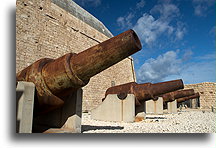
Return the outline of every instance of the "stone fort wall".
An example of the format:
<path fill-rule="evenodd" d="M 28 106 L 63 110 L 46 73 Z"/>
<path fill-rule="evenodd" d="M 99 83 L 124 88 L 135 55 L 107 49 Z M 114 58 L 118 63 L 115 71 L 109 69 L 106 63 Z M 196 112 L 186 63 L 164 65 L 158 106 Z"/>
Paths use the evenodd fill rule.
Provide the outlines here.
<path fill-rule="evenodd" d="M 90 47 L 109 39 L 112 35 L 106 27 L 97 19 L 86 11 L 70 0 L 17 0 L 16 11 L 16 73 L 39 59 L 47 57 L 48 58 L 57 58 L 67 53 L 72 52 L 78 53 Z M 100 104 L 107 88 L 114 84 L 116 85 L 133 81 L 135 81 L 135 75 L 133 67 L 133 59 L 129 57 L 116 64 L 104 71 L 91 78 L 89 84 L 83 88 L 83 111 L 88 111 Z"/>
<path fill-rule="evenodd" d="M 212 82 L 205 82 L 203 83 L 193 84 L 189 84 L 185 85 L 185 89 L 193 89 L 196 91 L 194 92 L 199 92 L 200 96 L 200 108 L 211 108 L 212 106 L 216 107 L 216 94 L 215 96 L 216 88 L 216 83 Z"/>

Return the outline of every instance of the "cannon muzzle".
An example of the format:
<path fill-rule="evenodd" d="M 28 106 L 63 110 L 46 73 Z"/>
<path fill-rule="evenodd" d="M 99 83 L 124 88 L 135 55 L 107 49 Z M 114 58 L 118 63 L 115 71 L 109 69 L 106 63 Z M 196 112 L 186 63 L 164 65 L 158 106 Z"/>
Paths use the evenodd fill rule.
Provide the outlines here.
<path fill-rule="evenodd" d="M 141 44 L 139 38 L 133 30 L 129 30 L 125 32 L 105 41 L 86 50 L 77 54 L 73 53 L 69 53 L 57 59 L 44 58 L 37 61 L 31 65 L 24 69 L 16 75 L 17 81 L 27 81 L 32 82 L 36 85 L 37 95 L 38 99 L 37 100 L 41 110 L 47 110 L 57 108 L 63 105 L 64 101 L 63 96 L 74 91 L 75 90 L 84 86 L 88 83 L 90 78 L 127 57 L 133 54 L 141 49 Z"/>
<path fill-rule="evenodd" d="M 195 93 L 194 95 L 190 95 L 190 96 L 177 99 L 177 103 L 185 102 L 186 101 L 191 99 L 195 99 L 200 97 L 199 93 Z"/>
<path fill-rule="evenodd" d="M 162 94 L 163 94 L 180 89 L 184 88 L 183 82 L 180 78 L 180 80 L 176 80 L 164 82 L 152 84 L 152 83 L 137 84 L 136 82 L 132 82 L 116 86 L 108 88 L 105 94 L 105 98 L 108 94 L 134 94 L 136 99 L 136 105 L 140 105 L 141 103 L 141 101 L 145 101 L 149 100 L 154 99 L 158 96 Z"/>
<path fill-rule="evenodd" d="M 179 98 L 190 96 L 195 94 L 194 90 L 192 89 L 187 89 L 183 90 L 175 91 L 162 95 L 163 99 L 163 102 L 170 102 L 175 100 Z"/>

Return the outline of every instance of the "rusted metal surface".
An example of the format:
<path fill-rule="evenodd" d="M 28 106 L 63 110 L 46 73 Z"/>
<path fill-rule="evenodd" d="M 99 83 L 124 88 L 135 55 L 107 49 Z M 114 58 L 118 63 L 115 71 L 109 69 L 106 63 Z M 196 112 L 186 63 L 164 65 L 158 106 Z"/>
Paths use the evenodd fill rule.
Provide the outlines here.
<path fill-rule="evenodd" d="M 136 99 L 134 100 L 136 100 L 135 104 L 137 105 L 141 105 L 142 101 L 148 101 L 146 100 L 156 99 L 157 97 L 158 96 L 166 93 L 180 89 L 181 89 L 184 87 L 183 82 L 181 79 L 180 80 L 176 80 L 164 82 L 152 84 L 152 83 L 137 84 L 136 82 L 132 82 L 108 88 L 105 94 L 105 98 L 108 94 L 134 94 Z"/>
<path fill-rule="evenodd" d="M 119 93 L 121 94 L 117 94 L 117 96 L 120 100 L 124 100 L 127 96 L 127 94 L 125 93 Z"/>
<path fill-rule="evenodd" d="M 77 76 L 83 79 L 83 80 L 87 80 L 91 77 L 120 61 L 129 56 L 133 54 L 141 49 L 141 44 L 138 37 L 133 30 L 129 30 L 111 39 L 97 45 L 91 48 L 80 53 L 76 56 L 74 58 L 71 65 L 73 70 L 76 71 Z"/>
<path fill-rule="evenodd" d="M 190 96 L 177 99 L 177 103 L 185 102 L 186 101 L 191 99 L 195 99 L 200 97 L 199 93 L 195 93 L 195 94 Z"/>
<path fill-rule="evenodd" d="M 175 91 L 162 95 L 163 99 L 163 102 L 170 102 L 175 100 L 179 98 L 186 97 L 192 95 L 196 94 L 195 93 L 193 89 L 187 89 L 183 90 Z"/>
<path fill-rule="evenodd" d="M 138 37 L 133 30 L 129 30 L 121 34 L 103 42 L 84 51 L 78 54 L 69 53 L 59 58 L 55 59 L 44 58 L 37 61 L 31 65 L 21 71 L 16 75 L 17 81 L 26 81 L 33 82 L 36 86 L 37 94 L 36 109 L 39 112 L 46 112 L 53 109 L 60 107 L 64 104 L 64 96 L 72 92 L 77 89 L 86 85 L 89 81 L 91 77 L 95 75 L 120 61 L 138 51 L 141 49 L 141 44 Z"/>

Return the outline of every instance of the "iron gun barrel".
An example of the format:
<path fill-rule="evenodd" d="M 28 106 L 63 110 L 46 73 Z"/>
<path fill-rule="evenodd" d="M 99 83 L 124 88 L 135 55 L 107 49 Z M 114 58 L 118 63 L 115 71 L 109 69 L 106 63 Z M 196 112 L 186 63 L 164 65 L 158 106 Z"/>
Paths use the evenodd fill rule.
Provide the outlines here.
<path fill-rule="evenodd" d="M 195 93 L 195 94 L 190 96 L 177 99 L 177 103 L 185 102 L 186 101 L 191 99 L 195 99 L 200 97 L 199 93 Z"/>
<path fill-rule="evenodd" d="M 134 94 L 136 99 L 136 105 L 140 105 L 141 103 L 141 101 L 145 101 L 153 99 L 158 96 L 162 94 L 163 94 L 180 89 L 181 89 L 184 87 L 183 82 L 181 79 L 180 80 L 176 80 L 164 82 L 152 84 L 152 83 L 137 84 L 136 82 L 132 82 L 116 86 L 108 88 L 105 94 L 105 98 L 108 94 L 119 94 L 117 95 L 123 94 Z M 123 96 L 125 95 L 121 95 Z"/>
<path fill-rule="evenodd" d="M 186 90 L 181 90 L 175 91 L 168 93 L 167 93 L 163 95 L 162 94 L 163 100 L 163 102 L 170 102 L 175 100 L 179 98 L 190 96 L 195 94 L 194 90 L 192 89 L 184 89 Z"/>
<path fill-rule="evenodd" d="M 17 81 L 26 81 L 33 82 L 36 87 L 38 99 L 38 104 L 41 106 L 47 106 L 44 108 L 56 108 L 63 105 L 64 101 L 61 96 L 84 86 L 88 83 L 91 77 L 97 74 L 127 57 L 142 49 L 141 48 L 141 44 L 139 38 L 133 30 L 129 30 L 125 32 L 103 42 L 88 49 L 77 54 L 73 53 L 68 53 L 61 57 L 56 59 L 44 58 L 37 61 L 31 65 L 21 71 L 16 75 Z"/>

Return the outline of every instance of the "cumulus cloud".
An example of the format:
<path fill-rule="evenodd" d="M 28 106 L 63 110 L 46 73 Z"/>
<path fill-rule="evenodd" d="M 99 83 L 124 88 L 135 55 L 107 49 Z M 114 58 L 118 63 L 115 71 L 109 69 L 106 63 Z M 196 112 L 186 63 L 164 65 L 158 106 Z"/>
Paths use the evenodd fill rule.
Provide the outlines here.
<path fill-rule="evenodd" d="M 118 17 L 117 20 L 117 24 L 123 29 L 127 28 L 131 28 L 132 26 L 132 20 L 134 16 L 134 14 L 133 13 L 129 13 L 129 14 L 123 17 Z"/>
<path fill-rule="evenodd" d="M 175 35 L 176 33 L 176 39 L 180 40 L 184 38 L 183 37 L 186 32 L 186 28 L 182 28 L 178 27 L 176 30 Z"/>
<path fill-rule="evenodd" d="M 137 79 L 138 83 L 142 83 L 149 82 L 155 83 L 163 81 L 167 81 L 177 79 L 183 79 L 183 80 L 185 84 L 198 83 L 209 81 L 212 82 L 216 82 L 216 76 L 215 78 L 216 73 L 215 64 L 216 61 L 215 54 L 208 54 L 204 55 L 201 57 L 194 57 L 195 60 L 199 60 L 202 59 L 202 61 L 194 62 L 190 62 L 189 58 L 190 59 L 194 53 L 190 50 L 186 50 L 184 54 L 180 57 L 178 56 L 179 52 L 179 50 L 176 51 L 169 51 L 161 55 L 160 55 L 155 59 L 151 58 L 145 61 L 143 65 L 137 70 Z"/>
<path fill-rule="evenodd" d="M 177 41 L 178 40 L 184 39 L 183 38 L 187 31 L 185 25 L 181 22 L 177 22 L 177 25 L 175 33 Z"/>
<path fill-rule="evenodd" d="M 191 84 L 205 82 L 216 82 L 216 76 L 215 78 L 216 73 L 215 64 L 215 60 L 210 61 L 206 62 L 190 63 L 188 64 L 183 67 L 180 73 L 181 74 L 175 75 L 171 75 L 165 78 L 164 81 L 166 81 L 176 79 L 183 79 L 185 85 L 186 84 Z"/>
<path fill-rule="evenodd" d="M 141 17 L 136 20 L 134 20 L 134 19 L 136 15 L 136 11 L 130 11 L 127 15 L 119 17 L 118 17 L 116 21 L 118 25 L 121 29 L 127 29 L 132 28 L 138 35 L 144 46 L 146 45 L 149 47 L 153 47 L 153 45 L 158 44 L 160 43 L 159 39 L 164 38 L 164 37 L 170 39 L 171 42 L 174 41 L 182 40 L 184 36 L 187 32 L 186 27 L 183 22 L 180 21 L 178 17 L 180 16 L 180 11 L 178 7 L 170 2 L 169 0 L 165 0 L 161 1 L 152 8 L 149 13 L 144 13 Z M 136 4 L 136 9 L 144 7 L 146 1 L 142 0 Z"/>
<path fill-rule="evenodd" d="M 72 0 L 74 1 L 80 5 L 83 6 L 89 5 L 95 7 L 99 6 L 101 4 L 101 0 Z"/>
<path fill-rule="evenodd" d="M 142 17 L 138 19 L 138 20 L 134 27 L 133 28 L 139 36 L 141 40 L 145 42 L 145 43 L 149 45 L 153 43 L 161 34 L 166 33 L 169 35 L 173 33 L 174 27 L 169 24 L 169 21 L 164 21 L 160 19 L 155 19 L 153 16 L 146 13 L 144 13 Z"/>
<path fill-rule="evenodd" d="M 144 13 L 142 17 L 139 18 L 133 28 L 139 36 L 141 40 L 145 42 L 147 45 L 151 46 L 159 37 L 164 36 L 168 37 L 173 36 L 174 36 L 175 40 L 182 40 L 186 32 L 186 28 L 181 21 L 177 21 L 177 17 L 181 14 L 177 6 L 168 2 L 156 5 L 152 8 L 150 12 L 152 14 Z M 158 17 L 153 16 L 158 14 Z"/>
<path fill-rule="evenodd" d="M 161 37 L 171 37 L 173 41 L 182 40 L 184 36 L 186 33 L 186 28 L 181 21 L 178 20 L 178 16 L 180 16 L 180 11 L 178 7 L 170 2 L 171 1 L 161 1 L 150 10 L 150 13 L 145 13 L 133 23 L 135 17 L 136 11 L 132 11 L 127 14 L 128 15 L 122 16 L 117 18 L 117 24 L 123 29 L 133 28 L 138 35 L 141 41 L 143 41 L 147 46 L 152 47 L 153 43 L 154 43 Z M 136 4 L 136 9 L 139 9 L 145 6 L 145 2 L 146 1 L 142 0 Z"/>
<path fill-rule="evenodd" d="M 146 1 L 142 0 L 136 4 L 136 8 L 139 9 L 143 8 L 145 6 L 145 2 Z"/>
<path fill-rule="evenodd" d="M 163 80 L 165 78 L 170 75 L 175 75 L 179 74 L 180 70 L 180 66 L 181 60 L 177 58 L 178 51 L 169 51 L 162 55 L 160 55 L 155 59 L 151 58 L 144 63 L 137 72 L 137 79 L 139 83 L 150 82 L 159 82 Z"/>
<path fill-rule="evenodd" d="M 166 3 L 159 4 L 154 6 L 151 10 L 150 13 L 152 14 L 159 13 L 160 17 L 160 19 L 167 19 L 165 20 L 169 19 L 173 19 L 171 18 L 175 17 L 179 15 L 179 10 L 177 6 L 173 4 L 169 3 L 166 2 Z"/>
<path fill-rule="evenodd" d="M 127 14 L 128 15 L 118 17 L 116 21 L 118 26 L 122 27 L 121 28 L 121 29 L 125 29 L 132 28 L 133 27 L 132 20 L 134 17 L 136 13 L 136 11 L 132 11 Z M 145 6 L 145 2 L 146 1 L 142 0 L 137 3 L 136 4 L 136 9 L 140 9 L 144 7 Z"/>
<path fill-rule="evenodd" d="M 215 4 L 215 0 L 193 0 L 194 12 L 195 15 L 198 16 L 206 16 L 207 11 L 209 8 L 210 7 L 214 5 Z"/>
<path fill-rule="evenodd" d="M 184 54 L 182 58 L 182 61 L 186 61 L 190 59 L 192 57 L 193 53 L 191 50 L 186 50 L 186 52 Z"/>
<path fill-rule="evenodd" d="M 214 50 L 214 52 L 204 55 L 196 57 L 197 60 L 215 60 L 216 59 L 216 55 L 215 57 L 216 53 Z"/>

